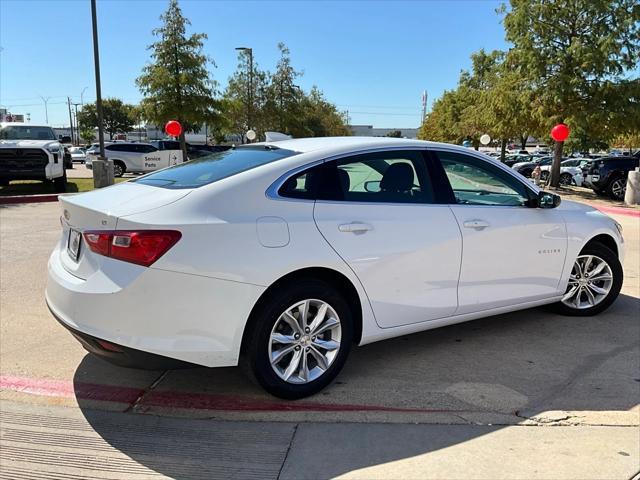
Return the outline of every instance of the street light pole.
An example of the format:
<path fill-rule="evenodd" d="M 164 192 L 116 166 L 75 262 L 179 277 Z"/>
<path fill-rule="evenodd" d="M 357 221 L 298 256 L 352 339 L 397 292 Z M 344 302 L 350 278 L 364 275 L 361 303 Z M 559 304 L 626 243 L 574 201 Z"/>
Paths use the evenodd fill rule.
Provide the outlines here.
<path fill-rule="evenodd" d="M 83 105 L 84 105 L 83 98 L 84 93 L 88 88 L 89 87 L 84 87 L 81 92 L 80 97 L 81 101 L 80 104 Z"/>
<path fill-rule="evenodd" d="M 103 113 L 101 93 L 100 70 L 98 38 L 97 23 L 96 0 L 91 0 L 92 25 L 93 37 L 94 60 L 96 88 L 96 106 L 98 121 L 99 153 L 99 159 L 104 161 L 105 155 L 104 144 Z"/>
<path fill-rule="evenodd" d="M 92 27 L 95 71 L 96 91 L 96 106 L 98 121 L 99 153 L 98 161 L 93 162 L 94 187 L 99 188 L 114 184 L 114 177 L 113 162 L 105 158 L 104 137 L 103 110 L 101 92 L 99 54 L 96 4 L 96 0 L 91 0 Z"/>

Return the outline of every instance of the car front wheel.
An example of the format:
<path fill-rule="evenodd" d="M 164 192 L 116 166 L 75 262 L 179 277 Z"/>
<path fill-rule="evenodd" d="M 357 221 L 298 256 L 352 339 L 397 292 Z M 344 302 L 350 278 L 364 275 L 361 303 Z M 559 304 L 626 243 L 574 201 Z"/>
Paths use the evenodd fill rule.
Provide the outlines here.
<path fill-rule="evenodd" d="M 576 259 L 572 268 L 567 288 L 564 296 L 556 306 L 559 313 L 575 316 L 588 316 L 598 314 L 610 306 L 618 296 L 622 285 L 623 277 L 623 271 L 620 262 L 615 253 L 605 246 L 600 244 L 586 246 Z"/>
<path fill-rule="evenodd" d="M 352 313 L 341 293 L 325 282 L 317 280 L 304 280 L 277 291 L 259 311 L 250 328 L 246 355 L 249 371 L 263 388 L 277 397 L 288 399 L 302 398 L 318 392 L 330 383 L 338 374 L 346 361 L 353 339 Z"/>

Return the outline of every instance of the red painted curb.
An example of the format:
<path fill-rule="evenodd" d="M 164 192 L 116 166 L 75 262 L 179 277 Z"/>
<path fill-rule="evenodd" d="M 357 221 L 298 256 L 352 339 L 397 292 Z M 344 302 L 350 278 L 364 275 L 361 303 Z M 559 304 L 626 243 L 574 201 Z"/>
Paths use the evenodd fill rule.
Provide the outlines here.
<path fill-rule="evenodd" d="M 414 413 L 447 413 L 460 412 L 457 410 L 447 410 L 393 407 L 372 405 L 346 404 L 334 404 L 314 402 L 260 399 L 237 395 L 211 394 L 168 391 L 152 391 L 147 393 L 138 405 L 143 411 L 151 407 L 181 409 L 229 411 L 277 411 L 300 412 L 377 412 Z M 123 403 L 131 406 L 145 391 L 141 388 L 74 382 L 59 380 L 36 379 L 11 376 L 0 376 L 0 389 L 20 392 L 34 395 L 83 400 L 96 400 Z"/>
<path fill-rule="evenodd" d="M 630 216 L 635 217 L 640 217 L 640 210 L 630 208 L 618 207 L 610 207 L 597 204 L 589 203 L 589 205 L 595 208 L 604 213 L 618 215 Z"/>
<path fill-rule="evenodd" d="M 27 195 L 5 196 L 0 196 L 0 205 L 5 204 L 16 204 L 33 203 L 50 202 L 54 202 L 58 201 L 59 194 L 45 194 L 41 195 Z"/>

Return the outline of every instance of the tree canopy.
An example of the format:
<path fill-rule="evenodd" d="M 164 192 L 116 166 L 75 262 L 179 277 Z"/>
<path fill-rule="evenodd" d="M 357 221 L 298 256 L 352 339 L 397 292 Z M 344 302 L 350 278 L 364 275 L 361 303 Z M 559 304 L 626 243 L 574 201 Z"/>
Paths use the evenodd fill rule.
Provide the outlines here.
<path fill-rule="evenodd" d="M 144 67 L 142 73 L 137 80 L 137 84 L 144 97 L 140 105 L 144 113 L 144 117 L 160 127 L 170 120 L 177 120 L 182 124 L 184 130 L 180 137 L 182 147 L 186 157 L 186 147 L 183 132 L 198 130 L 205 123 L 214 123 L 219 117 L 218 104 L 215 99 L 216 85 L 207 68 L 213 61 L 202 52 L 207 35 L 203 33 L 187 34 L 186 27 L 191 23 L 182 13 L 177 0 L 170 0 L 168 9 L 160 18 L 163 24 L 152 32 L 158 39 L 148 47 L 151 52 L 151 62 Z"/>
<path fill-rule="evenodd" d="M 122 100 L 115 98 L 107 98 L 102 101 L 104 128 L 112 140 L 115 134 L 128 132 L 133 128 L 135 121 L 133 114 L 134 105 L 125 104 Z M 96 103 L 90 103 L 83 106 L 81 111 L 78 112 L 78 121 L 81 131 L 91 129 L 98 128 L 98 123 Z"/>

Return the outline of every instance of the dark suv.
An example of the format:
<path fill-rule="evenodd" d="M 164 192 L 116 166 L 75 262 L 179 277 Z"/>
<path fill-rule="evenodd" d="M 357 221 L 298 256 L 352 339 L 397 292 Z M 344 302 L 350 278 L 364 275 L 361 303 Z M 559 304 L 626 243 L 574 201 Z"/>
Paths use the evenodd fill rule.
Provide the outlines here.
<path fill-rule="evenodd" d="M 583 170 L 583 174 L 585 178 L 584 185 L 592 188 L 598 194 L 603 195 L 607 195 L 616 200 L 623 200 L 625 194 L 628 172 L 633 170 L 639 166 L 640 160 L 640 151 L 631 156 L 614 156 L 604 157 L 596 160 L 587 165 Z"/>

